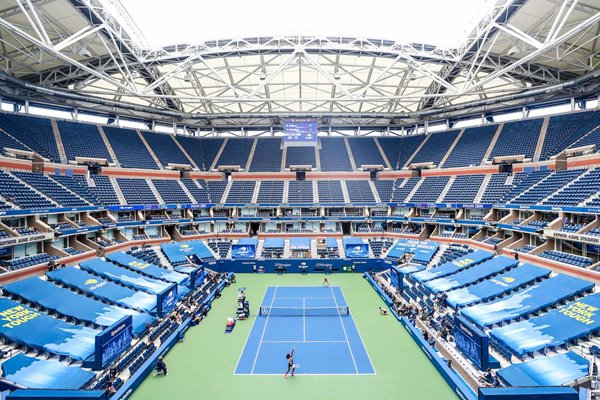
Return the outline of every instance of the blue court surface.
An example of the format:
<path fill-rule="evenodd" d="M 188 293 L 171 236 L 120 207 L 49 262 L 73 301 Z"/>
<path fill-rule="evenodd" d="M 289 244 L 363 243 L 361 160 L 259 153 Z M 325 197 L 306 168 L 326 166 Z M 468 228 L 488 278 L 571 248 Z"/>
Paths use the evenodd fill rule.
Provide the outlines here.
<path fill-rule="evenodd" d="M 284 374 L 287 368 L 286 354 L 295 348 L 294 362 L 299 365 L 296 374 L 309 375 L 345 375 L 374 374 L 375 372 L 340 287 L 268 287 L 235 371 L 235 374 L 274 375 Z"/>

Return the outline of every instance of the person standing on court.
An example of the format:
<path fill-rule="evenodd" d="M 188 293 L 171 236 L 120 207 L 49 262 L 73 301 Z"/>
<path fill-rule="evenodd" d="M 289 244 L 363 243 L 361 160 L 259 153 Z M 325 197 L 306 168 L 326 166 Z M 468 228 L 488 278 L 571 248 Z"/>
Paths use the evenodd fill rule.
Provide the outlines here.
<path fill-rule="evenodd" d="M 158 373 L 162 372 L 165 376 L 168 375 L 168 370 L 165 362 L 164 361 L 163 356 L 159 357 L 158 362 L 156 368 L 157 373 Z"/>
<path fill-rule="evenodd" d="M 286 354 L 286 358 L 288 363 L 288 367 L 286 372 L 284 376 L 285 379 L 288 379 L 288 374 L 291 370 L 291 376 L 294 377 L 295 372 L 295 368 L 293 359 L 295 348 L 293 348 L 291 352 L 291 353 Z"/>

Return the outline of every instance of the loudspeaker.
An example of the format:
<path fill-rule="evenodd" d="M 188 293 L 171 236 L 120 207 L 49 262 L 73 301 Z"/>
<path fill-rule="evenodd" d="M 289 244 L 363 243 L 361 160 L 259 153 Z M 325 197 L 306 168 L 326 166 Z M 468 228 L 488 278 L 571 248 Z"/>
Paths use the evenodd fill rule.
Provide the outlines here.
<path fill-rule="evenodd" d="M 296 180 L 301 181 L 302 181 L 306 180 L 306 171 L 296 171 Z"/>

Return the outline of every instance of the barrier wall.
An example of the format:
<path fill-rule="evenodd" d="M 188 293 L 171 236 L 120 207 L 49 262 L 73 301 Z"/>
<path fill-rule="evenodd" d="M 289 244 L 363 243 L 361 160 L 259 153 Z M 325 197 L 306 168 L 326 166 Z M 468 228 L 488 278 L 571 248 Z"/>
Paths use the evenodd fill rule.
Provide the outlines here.
<path fill-rule="evenodd" d="M 355 269 L 355 272 L 360 273 L 372 270 L 378 271 L 384 268 L 389 268 L 382 259 L 306 259 L 265 259 L 243 260 L 221 260 L 210 261 L 204 264 L 208 268 L 220 272 L 250 273 L 254 272 L 261 273 L 275 273 L 279 272 L 288 273 L 301 273 L 304 271 L 308 273 L 352 272 L 352 265 Z"/>

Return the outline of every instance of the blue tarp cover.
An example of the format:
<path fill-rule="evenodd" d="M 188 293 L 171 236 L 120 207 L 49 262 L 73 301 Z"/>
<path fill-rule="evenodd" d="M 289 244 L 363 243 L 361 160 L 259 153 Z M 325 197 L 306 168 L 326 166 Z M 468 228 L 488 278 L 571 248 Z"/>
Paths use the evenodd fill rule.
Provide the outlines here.
<path fill-rule="evenodd" d="M 511 386 L 520 386 L 524 387 L 537 386 L 562 386 L 562 385 L 583 377 L 589 374 L 589 360 L 573 351 L 552 356 L 538 358 L 522 363 L 511 365 L 498 371 L 497 374 Z"/>
<path fill-rule="evenodd" d="M 110 281 L 71 266 L 47 273 L 49 280 L 55 281 L 63 285 L 71 287 L 93 296 L 101 300 L 106 301 L 130 308 L 152 313 L 156 311 L 156 307 L 157 297 L 148 293 L 127 288 Z"/>
<path fill-rule="evenodd" d="M 154 318 L 145 313 L 116 306 L 106 304 L 55 285 L 37 277 L 32 277 L 3 286 L 5 291 L 50 310 L 66 316 L 74 318 L 80 321 L 93 323 L 103 327 L 111 326 L 127 315 L 132 315 L 133 332 L 137 336 L 145 331 L 145 325 L 154 323 Z"/>
<path fill-rule="evenodd" d="M 344 237 L 343 240 L 344 247 L 347 245 L 351 245 L 362 244 L 364 243 L 362 239 L 360 238 L 348 237 Z"/>
<path fill-rule="evenodd" d="M 512 268 L 518 265 L 518 261 L 504 256 L 498 256 L 494 258 L 452 275 L 432 280 L 426 283 L 425 286 L 434 293 L 443 292 L 465 286 L 472 283 Z"/>
<path fill-rule="evenodd" d="M 461 314 L 481 328 L 526 315 L 530 314 L 555 303 L 591 289 L 594 285 L 590 282 L 566 275 L 559 275 L 553 277 L 519 291 L 507 297 L 485 304 L 474 305 L 461 310 Z"/>
<path fill-rule="evenodd" d="M 236 244 L 243 245 L 250 245 L 257 246 L 258 244 L 258 239 L 254 238 L 240 238 Z"/>
<path fill-rule="evenodd" d="M 328 237 L 330 238 L 326 238 L 326 246 L 329 248 L 338 248 L 338 242 L 336 238 L 332 238 Z"/>
<path fill-rule="evenodd" d="M 290 248 L 293 249 L 298 250 L 307 249 L 307 250 L 311 248 L 311 239 L 309 238 L 291 238 L 290 241 Z"/>
<path fill-rule="evenodd" d="M 136 272 L 131 271 L 100 259 L 94 259 L 80 264 L 80 267 L 84 270 L 100 276 L 104 278 L 118 282 L 125 286 L 155 294 L 159 294 L 171 286 L 172 284 L 146 277 Z"/>
<path fill-rule="evenodd" d="M 426 267 L 421 264 L 410 264 L 405 266 L 397 269 L 397 270 L 406 275 L 406 274 L 410 274 L 416 272 L 423 271 Z"/>
<path fill-rule="evenodd" d="M 518 322 L 502 327 L 495 328 L 490 332 L 490 336 L 508 347 L 517 355 L 522 355 L 549 347 L 559 346 L 573 340 L 579 339 L 599 330 L 600 326 L 599 312 L 600 308 L 600 292 L 572 302 L 540 316 L 534 317 L 528 320 Z"/>
<path fill-rule="evenodd" d="M 423 282 L 450 275 L 462 270 L 470 267 L 478 263 L 493 257 L 492 252 L 481 250 L 477 250 L 451 262 L 445 263 L 438 267 L 414 273 L 412 277 L 418 281 Z"/>
<path fill-rule="evenodd" d="M 9 341 L 21 345 L 26 345 L 32 348 L 49 352 L 61 356 L 68 356 L 75 360 L 85 361 L 93 356 L 95 348 L 95 337 L 101 331 L 85 327 L 74 325 L 41 313 L 27 306 L 6 298 L 0 298 L 0 336 L 5 338 Z"/>
<path fill-rule="evenodd" d="M 194 254 L 202 259 L 210 259 L 214 258 L 214 254 L 210 250 L 202 241 L 197 240 L 195 241 L 191 241 L 171 243 L 162 244 L 161 248 L 170 262 L 177 264 L 190 262 L 186 257 Z"/>
<path fill-rule="evenodd" d="M 106 256 L 107 259 L 116 263 L 121 266 L 140 272 L 142 274 L 158 279 L 184 286 L 189 283 L 189 276 L 175 271 L 171 271 L 146 262 L 123 252 L 116 252 Z"/>
<path fill-rule="evenodd" d="M 283 238 L 266 238 L 263 244 L 263 248 L 272 248 L 280 249 L 284 248 L 284 246 L 285 242 Z"/>
<path fill-rule="evenodd" d="M 422 261 L 428 263 L 439 249 L 439 243 L 428 241 L 422 241 L 411 239 L 399 239 L 390 250 L 386 256 L 390 258 L 401 258 L 404 253 L 414 253 L 413 261 Z"/>
<path fill-rule="evenodd" d="M 500 296 L 542 278 L 548 277 L 551 274 L 549 270 L 529 264 L 525 264 L 504 273 L 471 286 L 453 290 L 448 292 L 446 301 L 453 308 L 465 306 L 487 301 L 489 299 Z"/>
<path fill-rule="evenodd" d="M 77 366 L 67 365 L 55 360 L 45 360 L 33 358 L 28 356 L 23 353 L 17 355 L 2 363 L 2 373 L 3 377 L 24 387 L 35 389 L 52 389 L 75 390 L 80 389 L 93 379 L 95 378 L 95 374 Z"/>

